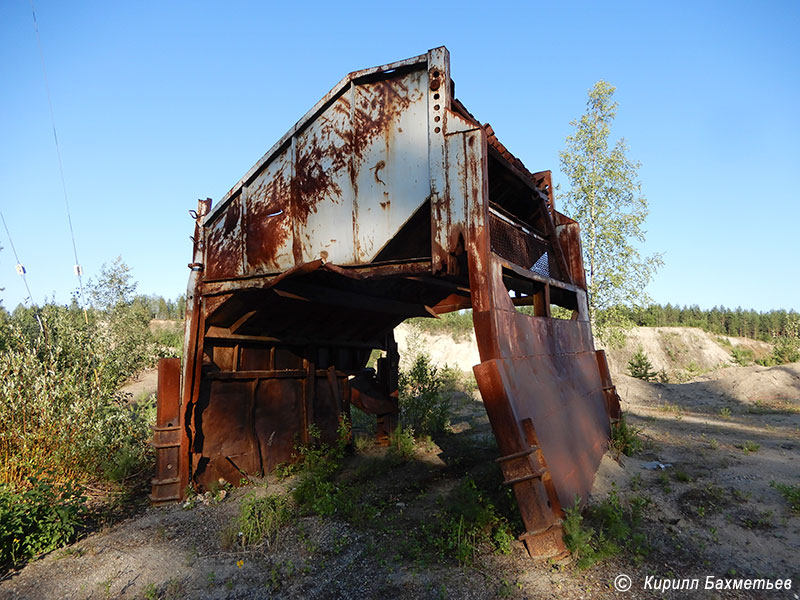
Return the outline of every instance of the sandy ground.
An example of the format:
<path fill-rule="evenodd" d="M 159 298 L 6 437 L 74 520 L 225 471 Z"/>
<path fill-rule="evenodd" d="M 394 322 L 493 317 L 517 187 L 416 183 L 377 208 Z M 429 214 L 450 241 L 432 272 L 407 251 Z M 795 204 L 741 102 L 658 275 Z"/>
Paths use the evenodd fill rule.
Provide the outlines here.
<path fill-rule="evenodd" d="M 268 481 L 266 487 L 240 488 L 220 503 L 186 510 L 178 506 L 158 508 L 143 506 L 135 515 L 111 527 L 88 534 L 70 547 L 49 554 L 0 580 L 0 598 L 383 598 L 800 598 L 800 518 L 769 483 L 800 484 L 800 363 L 775 367 L 724 367 L 681 384 L 647 383 L 616 372 L 614 376 L 630 424 L 640 428 L 647 447 L 638 455 L 618 461 L 605 457 L 595 480 L 593 502 L 601 499 L 613 488 L 622 496 L 643 495 L 651 499 L 643 524 L 652 550 L 641 564 L 624 554 L 583 571 L 569 565 L 533 563 L 517 541 L 510 556 L 482 555 L 468 568 L 446 561 L 406 562 L 396 550 L 404 541 L 403 531 L 422 526 L 418 516 L 426 514 L 467 474 L 492 467 L 497 452 L 480 398 L 464 399 L 452 420 L 455 433 L 418 452 L 413 462 L 376 476 L 375 489 L 390 500 L 378 526 L 311 517 L 296 518 L 270 547 L 243 549 L 228 542 L 240 499 L 249 493 L 262 494 L 280 491 L 286 485 Z M 642 589 L 647 577 L 780 577 L 794 580 L 790 592 L 660 592 Z M 424 344 L 451 364 L 471 361 L 469 348 L 459 348 L 450 340 L 422 339 Z M 615 591 L 612 581 L 622 572 L 632 577 L 633 587 L 627 594 Z M 662 471 L 645 468 L 651 462 L 671 465 Z M 381 453 L 373 447 L 365 453 Z"/>

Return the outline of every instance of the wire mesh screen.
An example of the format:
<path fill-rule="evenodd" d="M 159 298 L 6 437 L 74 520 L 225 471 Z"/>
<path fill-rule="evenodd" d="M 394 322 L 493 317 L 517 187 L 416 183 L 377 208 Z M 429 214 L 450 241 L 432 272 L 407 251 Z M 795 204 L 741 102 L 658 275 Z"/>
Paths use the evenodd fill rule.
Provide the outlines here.
<path fill-rule="evenodd" d="M 498 217 L 490 214 L 490 234 L 492 251 L 508 261 L 549 278 L 552 271 L 550 261 L 550 244 L 536 239 Z"/>

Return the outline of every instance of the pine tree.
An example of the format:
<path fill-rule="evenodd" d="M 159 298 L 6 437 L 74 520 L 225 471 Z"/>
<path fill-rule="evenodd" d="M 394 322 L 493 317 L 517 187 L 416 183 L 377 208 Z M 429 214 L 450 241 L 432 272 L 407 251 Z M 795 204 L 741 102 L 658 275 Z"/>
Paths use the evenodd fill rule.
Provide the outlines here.
<path fill-rule="evenodd" d="M 657 377 L 657 373 L 653 370 L 653 366 L 646 354 L 640 345 L 628 363 L 629 373 L 634 377 L 648 381 L 655 381 Z"/>

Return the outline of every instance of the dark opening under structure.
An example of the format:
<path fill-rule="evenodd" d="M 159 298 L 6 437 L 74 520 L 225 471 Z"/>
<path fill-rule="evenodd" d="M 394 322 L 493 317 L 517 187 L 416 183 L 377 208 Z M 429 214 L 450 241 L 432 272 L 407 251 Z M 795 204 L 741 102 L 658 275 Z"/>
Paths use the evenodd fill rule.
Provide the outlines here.
<path fill-rule="evenodd" d="M 277 142 L 216 205 L 200 200 L 196 213 L 183 360 L 169 359 L 161 363 L 156 434 L 157 470 L 152 496 L 154 502 L 178 501 L 189 483 L 204 487 L 221 478 L 237 485 L 243 475 L 262 475 L 289 458 L 296 444 L 309 441 L 309 427 L 318 427 L 323 441 L 333 442 L 341 416 L 349 414 L 351 404 L 378 416 L 378 436 L 386 440 L 398 418 L 398 354 L 392 330 L 405 319 L 471 308 L 481 360 L 473 369 L 498 445 L 505 482 L 512 486 L 527 530 L 523 537 L 532 556 L 542 558 L 562 555 L 561 506 L 587 494 L 609 437 L 611 422 L 619 417 L 619 404 L 602 351 L 595 351 L 589 321 L 578 224 L 555 209 L 550 171 L 532 173 L 498 141 L 491 127 L 476 120 L 455 97 L 446 47 L 407 60 L 348 74 Z M 365 368 L 372 349 L 385 350 L 376 371 Z M 570 320 L 551 318 L 551 304 L 571 310 Z M 531 306 L 533 315 L 519 313 L 518 306 Z"/>

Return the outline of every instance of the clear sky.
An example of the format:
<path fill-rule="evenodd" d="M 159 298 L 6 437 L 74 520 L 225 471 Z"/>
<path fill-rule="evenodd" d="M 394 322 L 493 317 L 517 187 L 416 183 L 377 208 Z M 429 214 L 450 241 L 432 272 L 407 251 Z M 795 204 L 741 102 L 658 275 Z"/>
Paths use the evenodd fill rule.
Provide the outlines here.
<path fill-rule="evenodd" d="M 398 2 L 69 2 L 37 0 L 35 6 L 52 98 L 79 257 L 88 278 L 119 255 L 132 267 L 140 292 L 175 297 L 186 288 L 193 222 L 188 215 L 199 197 L 217 200 L 321 97 L 347 72 L 411 57 L 443 44 L 449 48 L 457 95 L 478 119 L 491 123 L 501 141 L 533 171 L 550 169 L 564 186 L 557 159 L 573 120 L 585 111 L 586 91 L 600 78 L 615 84 L 619 110 L 613 133 L 627 138 L 631 157 L 642 162 L 640 177 L 651 208 L 645 253 L 664 252 L 665 265 L 648 290 L 656 302 L 767 309 L 800 309 L 800 194 L 796 183 L 800 172 L 800 2 L 778 2 Z M 0 204 L 36 302 L 53 297 L 65 303 L 77 284 L 57 158 L 29 0 L 1 0 L 0 5 Z M 0 230 L 0 297 L 11 310 L 26 296 L 5 231 Z"/>

